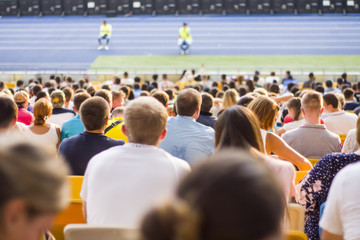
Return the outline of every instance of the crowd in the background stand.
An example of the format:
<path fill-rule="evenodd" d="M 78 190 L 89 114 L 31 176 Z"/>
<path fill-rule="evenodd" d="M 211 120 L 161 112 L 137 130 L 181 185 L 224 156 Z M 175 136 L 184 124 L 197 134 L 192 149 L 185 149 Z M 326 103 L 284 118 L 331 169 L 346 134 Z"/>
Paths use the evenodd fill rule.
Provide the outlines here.
<path fill-rule="evenodd" d="M 81 194 L 87 224 L 116 225 L 128 228 L 138 228 L 146 240 L 173 239 L 235 239 L 281 239 L 286 204 L 292 202 L 305 206 L 305 232 L 310 240 L 319 240 L 319 220 L 322 231 L 321 239 L 360 239 L 360 191 L 358 186 L 360 173 L 360 122 L 357 115 L 360 111 L 360 83 L 350 82 L 345 72 L 335 81 L 318 82 L 314 73 L 310 73 L 308 81 L 298 82 L 288 70 L 283 77 L 273 72 L 267 76 L 257 71 L 252 75 L 231 77 L 224 74 L 218 79 L 212 79 L 203 68 L 198 72 L 185 70 L 178 81 L 169 80 L 168 74 L 153 75 L 151 79 L 145 79 L 125 73 L 101 84 L 95 84 L 86 76 L 81 79 L 74 79 L 70 76 L 52 76 L 48 79 L 17 80 L 15 87 L 7 87 L 6 83 L 0 81 L 0 181 L 8 185 L 0 191 L 0 239 L 36 239 L 38 233 L 48 234 L 43 229 L 49 229 L 52 219 L 48 216 L 59 213 L 66 205 L 64 198 L 65 174 L 84 176 Z M 306 177 L 297 183 L 295 177 L 298 171 L 307 171 Z M 13 216 L 27 216 L 30 212 L 35 216 L 22 222 Z M 326 208 L 320 222 L 320 206 L 326 202 Z M 32 233 L 35 238 L 20 238 Z M 18 232 L 13 231 L 14 226 L 18 226 Z M 310 159 L 318 159 L 315 165 Z M 33 182 L 24 183 L 33 177 Z M 25 228 L 33 225 L 31 230 Z"/>

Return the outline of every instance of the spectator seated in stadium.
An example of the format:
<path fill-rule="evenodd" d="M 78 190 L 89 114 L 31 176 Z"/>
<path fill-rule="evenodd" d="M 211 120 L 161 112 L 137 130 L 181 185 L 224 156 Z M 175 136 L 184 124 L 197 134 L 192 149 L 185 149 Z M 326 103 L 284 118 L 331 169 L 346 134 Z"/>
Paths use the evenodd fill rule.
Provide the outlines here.
<path fill-rule="evenodd" d="M 87 223 L 101 225 L 116 225 L 128 228 L 138 228 L 143 214 L 154 204 L 172 194 L 181 177 L 188 173 L 190 169 L 189 165 L 184 161 L 173 156 L 161 149 L 157 147 L 166 135 L 167 112 L 161 103 L 151 97 L 142 97 L 129 102 L 125 109 L 125 124 L 122 129 L 128 137 L 130 141 L 123 146 L 112 148 L 101 153 L 92 158 L 86 171 L 81 193 L 81 197 L 84 202 L 84 207 L 86 215 Z"/>
<path fill-rule="evenodd" d="M 284 124 L 289 123 L 294 121 L 298 121 L 302 119 L 304 119 L 303 118 L 301 110 L 301 99 L 297 97 L 298 98 L 293 98 L 287 103 L 288 115 L 285 116 L 284 120 Z"/>
<path fill-rule="evenodd" d="M 323 91 L 326 93 L 340 93 L 341 91 L 337 88 L 333 88 L 333 82 L 330 80 L 326 80 L 325 84 L 326 86 L 325 90 Z"/>
<path fill-rule="evenodd" d="M 196 119 L 197 122 L 210 127 L 214 129 L 215 124 L 216 120 L 216 117 L 213 116 L 211 112 L 210 112 L 214 104 L 213 101 L 213 96 L 208 93 L 203 93 L 201 94 L 202 100 L 200 114 L 197 120 Z"/>
<path fill-rule="evenodd" d="M 164 91 L 158 90 L 154 90 L 153 92 L 152 90 L 151 96 L 158 100 L 165 108 L 167 108 L 169 104 L 169 98 L 168 94 Z"/>
<path fill-rule="evenodd" d="M 114 109 L 111 114 L 111 119 L 105 129 L 105 136 L 112 138 L 112 139 L 123 140 L 126 142 L 128 142 L 128 140 L 127 136 L 123 133 L 122 128 L 122 127 L 124 124 L 124 107 L 118 107 Z"/>
<path fill-rule="evenodd" d="M 96 91 L 94 95 L 95 96 L 96 96 L 103 98 L 108 104 L 111 111 L 112 109 L 112 94 L 109 90 L 103 89 L 99 89 L 101 90 Z"/>
<path fill-rule="evenodd" d="M 201 101 L 202 101 L 200 93 L 193 89 L 189 88 L 180 91 L 176 102 L 176 111 L 178 115 L 175 117 L 170 117 L 167 123 L 167 127 L 168 131 L 167 135 L 160 145 L 159 147 L 176 157 L 186 160 L 191 165 L 201 158 L 211 155 L 214 151 L 214 130 L 210 127 L 205 126 L 201 123 L 197 123 L 196 120 L 200 114 Z"/>
<path fill-rule="evenodd" d="M 33 141 L 42 145 L 43 146 L 47 146 L 58 149 L 61 141 L 61 135 L 60 128 L 57 124 L 48 123 L 47 120 L 52 114 L 52 105 L 50 101 L 46 99 L 41 99 L 35 103 L 34 108 L 34 116 L 35 118 L 33 124 L 24 128 L 25 134 Z"/>
<path fill-rule="evenodd" d="M 312 166 L 310 162 L 295 150 L 289 146 L 286 142 L 277 135 L 272 132 L 269 132 L 270 128 L 271 130 L 275 124 L 276 118 L 278 114 L 279 107 L 274 100 L 268 97 L 264 96 L 259 96 L 251 101 L 248 108 L 254 112 L 258 119 L 261 125 L 261 134 L 264 146 L 264 150 L 265 154 L 269 155 L 273 153 L 281 159 L 286 160 L 294 164 L 301 170 L 308 170 L 312 168 Z"/>
<path fill-rule="evenodd" d="M 23 80 L 17 80 L 16 83 L 16 87 L 13 88 L 14 91 L 17 92 L 20 90 L 25 90 L 25 84 Z"/>
<path fill-rule="evenodd" d="M 314 83 L 316 79 L 313 73 L 311 73 L 313 72 L 309 73 L 308 78 L 309 76 L 309 79 L 303 83 L 303 88 L 311 88 L 312 83 Z"/>
<path fill-rule="evenodd" d="M 321 204 L 325 202 L 327 198 L 329 190 L 335 176 L 341 169 L 350 164 L 360 161 L 360 151 L 348 154 L 340 153 L 331 153 L 324 156 L 298 185 L 297 187 L 299 190 L 296 198 L 297 202 L 303 205 L 306 210 L 305 232 L 310 239 L 315 240 L 319 240 L 319 213 Z M 356 134 L 358 147 L 360 143 L 360 119 L 357 123 L 357 128 L 358 130 Z M 332 211 L 336 211 L 335 207 Z"/>
<path fill-rule="evenodd" d="M 19 91 L 15 93 L 14 98 L 16 105 L 17 103 L 18 109 L 18 116 L 17 121 L 26 125 L 30 125 L 33 123 L 34 119 L 34 118 L 33 114 L 29 111 L 27 109 L 29 105 L 28 100 L 29 102 L 29 97 L 28 93 L 24 90 L 19 90 Z"/>
<path fill-rule="evenodd" d="M 167 74 L 163 74 L 162 76 L 162 80 L 159 85 L 159 89 L 163 91 L 170 89 L 173 89 L 174 85 L 171 81 L 168 80 L 168 78 Z"/>
<path fill-rule="evenodd" d="M 115 91 L 119 91 L 121 88 L 121 78 L 117 77 L 119 76 L 114 76 L 112 87 L 113 90 Z"/>
<path fill-rule="evenodd" d="M 281 188 L 275 178 L 260 159 L 242 151 L 225 151 L 216 154 L 205 161 L 187 176 L 178 186 L 175 197 L 168 202 L 158 206 L 148 213 L 142 222 L 141 233 L 143 239 L 152 240 L 186 239 L 209 240 L 221 239 L 234 240 L 244 239 L 248 240 L 271 239 L 282 239 L 282 227 L 286 205 Z"/>
<path fill-rule="evenodd" d="M 264 146 L 260 130 L 260 124 L 255 114 L 250 110 L 241 106 L 234 106 L 227 109 L 220 116 L 215 125 L 215 145 L 218 150 L 229 148 L 238 148 L 253 152 L 257 150 L 268 167 L 272 169 L 283 189 L 285 199 L 286 199 L 288 203 L 288 199 L 295 196 L 295 168 L 290 162 L 283 161 L 264 155 Z"/>
<path fill-rule="evenodd" d="M 360 106 L 360 104 L 355 102 L 354 101 L 354 90 L 350 88 L 346 88 L 343 93 L 345 98 L 345 105 L 344 110 L 347 111 L 352 111 L 358 107 Z"/>
<path fill-rule="evenodd" d="M 332 132 L 338 134 L 346 134 L 352 129 L 356 128 L 357 115 L 356 117 L 356 115 L 352 113 L 348 113 L 344 111 L 340 111 L 339 108 L 339 101 L 337 97 L 334 93 L 328 93 L 323 96 L 323 99 L 324 113 L 321 115 L 327 129 Z"/>
<path fill-rule="evenodd" d="M 16 104 L 13 99 L 9 96 L 5 95 L 6 94 L 2 95 L 0 92 L 0 135 L 4 134 L 5 135 L 10 133 L 16 126 L 18 114 L 18 108 Z"/>
<path fill-rule="evenodd" d="M 61 90 L 64 92 L 65 97 L 64 108 L 67 109 L 73 110 L 73 101 L 74 93 L 73 89 L 69 87 L 66 87 Z"/>
<path fill-rule="evenodd" d="M 293 83 L 296 85 L 298 85 L 299 84 L 297 80 L 293 79 L 293 78 L 290 74 L 287 79 L 283 82 L 284 87 L 286 88 L 288 85 L 288 84 Z"/>
<path fill-rule="evenodd" d="M 1 187 L 0 192 L 1 199 L 0 204 L 1 213 L 0 214 L 1 223 L 0 234 L 0 239 L 5 240 L 18 240 L 22 239 L 31 240 L 45 239 L 45 231 L 51 227 L 57 214 L 66 208 L 68 203 L 67 194 L 68 189 L 66 175 L 68 169 L 62 160 L 57 158 L 53 151 L 31 145 L 23 138 L 19 140 L 20 136 L 7 136 L 0 139 L 0 174 L 1 184 L 7 187 Z"/>
<path fill-rule="evenodd" d="M 356 129 L 352 129 L 347 133 L 346 138 L 343 145 L 342 152 L 345 153 L 351 153 L 356 152 L 359 148 L 359 146 L 357 142 L 356 133 Z"/>
<path fill-rule="evenodd" d="M 225 91 L 223 98 L 221 109 L 217 115 L 218 116 L 226 109 L 232 106 L 236 105 L 239 97 L 239 95 L 235 89 L 229 89 Z"/>
<path fill-rule="evenodd" d="M 359 231 L 360 221 L 359 217 L 360 215 L 360 193 L 358 184 L 360 181 L 360 162 L 355 164 L 351 164 L 339 172 L 336 176 L 331 185 L 323 215 L 320 222 L 320 226 L 322 229 L 322 240 L 331 240 L 354 239 L 360 239 L 360 229 Z"/>
<path fill-rule="evenodd" d="M 341 151 L 340 143 L 340 139 L 338 135 L 327 130 L 325 125 L 320 124 L 320 115 L 323 110 L 322 103 L 323 99 L 320 93 L 314 91 L 310 91 L 304 95 L 301 102 L 303 116 L 304 114 L 305 123 L 298 128 L 293 130 L 289 131 L 282 135 L 282 137 L 290 146 L 301 154 L 308 158 L 320 158 L 329 153 L 337 152 Z"/>
<path fill-rule="evenodd" d="M 84 127 L 81 121 L 79 111 L 80 113 L 80 107 L 83 102 L 91 97 L 88 93 L 76 93 L 74 97 L 74 104 L 73 109 L 76 114 L 74 117 L 64 122 L 61 129 L 61 139 L 63 140 L 81 133 L 84 131 Z"/>
<path fill-rule="evenodd" d="M 37 84 L 33 86 L 30 90 L 30 94 L 31 96 L 29 100 L 29 104 L 32 106 L 34 106 L 36 98 L 37 98 L 37 94 L 42 91 L 42 86 L 39 84 Z"/>
<path fill-rule="evenodd" d="M 110 109 L 108 103 L 100 97 L 95 97 L 85 100 L 80 107 L 80 118 L 85 128 L 84 132 L 69 138 L 64 139 L 59 148 L 59 153 L 64 156 L 65 160 L 69 163 L 72 171 L 72 175 L 83 175 L 90 159 L 97 154 L 109 148 L 124 144 L 124 141 L 116 140 L 104 136 L 104 131 L 107 125 L 110 112 Z"/>
<path fill-rule="evenodd" d="M 75 116 L 75 114 L 73 110 L 68 109 L 64 108 L 65 104 L 65 94 L 60 90 L 56 90 L 51 93 L 51 100 L 53 107 L 52 115 L 49 117 L 48 122 L 51 123 L 58 125 L 61 129 L 63 123 L 68 120 Z"/>
<path fill-rule="evenodd" d="M 111 113 L 115 108 L 122 107 L 123 107 L 125 103 L 125 94 L 124 92 L 120 90 L 116 91 L 112 90 L 114 91 L 111 91 L 112 98 L 111 105 L 112 103 L 111 109 Z"/>

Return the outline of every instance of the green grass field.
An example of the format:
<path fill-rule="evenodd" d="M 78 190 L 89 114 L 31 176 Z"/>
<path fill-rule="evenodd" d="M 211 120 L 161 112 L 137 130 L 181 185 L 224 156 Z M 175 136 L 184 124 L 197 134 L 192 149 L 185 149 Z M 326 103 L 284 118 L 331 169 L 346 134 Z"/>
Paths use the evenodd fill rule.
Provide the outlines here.
<path fill-rule="evenodd" d="M 311 71 L 318 72 L 360 72 L 360 56 L 312 56 L 308 55 L 302 56 L 298 55 L 294 56 L 281 55 L 269 56 L 216 56 L 212 55 L 194 56 L 188 56 L 99 56 L 90 67 L 89 71 L 95 70 L 98 71 L 125 71 L 158 71 L 169 72 L 171 71 L 180 72 L 184 69 L 195 68 L 199 69 L 203 63 L 207 71 L 237 71 L 241 72 L 258 70 L 263 71 L 284 71 L 288 69 L 294 71 L 302 71 L 307 72 Z"/>

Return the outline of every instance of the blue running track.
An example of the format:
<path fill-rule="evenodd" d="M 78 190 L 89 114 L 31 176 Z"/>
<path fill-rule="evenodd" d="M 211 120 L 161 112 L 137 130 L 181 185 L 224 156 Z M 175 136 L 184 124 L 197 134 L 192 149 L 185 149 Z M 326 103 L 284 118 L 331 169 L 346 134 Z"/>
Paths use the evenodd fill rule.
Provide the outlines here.
<path fill-rule="evenodd" d="M 113 34 L 110 44 L 110 51 L 97 51 L 97 38 L 99 31 L 99 27 L 104 17 L 100 16 L 83 17 L 79 16 L 57 17 L 23 17 L 19 18 L 11 17 L 0 18 L 0 67 L 14 67 L 18 68 L 27 67 L 79 67 L 88 68 L 98 55 L 178 55 L 177 43 L 178 31 L 183 22 L 187 22 L 191 29 L 194 40 L 191 49 L 191 55 L 360 55 L 360 15 L 352 15 L 344 16 L 340 15 L 266 16 L 262 15 L 246 16 L 204 16 L 139 16 L 110 18 L 106 20 L 113 26 Z"/>

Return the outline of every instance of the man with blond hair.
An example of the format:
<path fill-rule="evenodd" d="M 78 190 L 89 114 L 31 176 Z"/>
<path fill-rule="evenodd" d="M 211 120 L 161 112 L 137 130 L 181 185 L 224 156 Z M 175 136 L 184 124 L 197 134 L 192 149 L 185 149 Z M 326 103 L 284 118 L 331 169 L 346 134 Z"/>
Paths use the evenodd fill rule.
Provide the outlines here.
<path fill-rule="evenodd" d="M 150 97 L 143 97 L 133 100 L 126 106 L 124 116 L 125 123 L 122 128 L 130 141 L 123 146 L 114 147 L 103 152 L 92 158 L 86 171 L 81 192 L 81 197 L 84 203 L 84 212 L 87 223 L 99 225 L 115 225 L 130 228 L 138 228 L 144 213 L 153 205 L 172 194 L 181 177 L 190 171 L 189 165 L 184 161 L 173 156 L 157 147 L 166 135 L 167 112 L 164 106 L 154 98 Z"/>
<path fill-rule="evenodd" d="M 323 111 L 323 99 L 320 93 L 314 91 L 310 91 L 304 95 L 301 102 L 301 110 L 305 119 L 305 123 L 298 128 L 287 132 L 282 136 L 285 141 L 293 148 L 298 152 L 304 156 L 308 158 L 321 158 L 328 153 L 339 152 L 341 151 L 340 140 L 339 136 L 327 130 L 326 126 L 320 123 L 320 116 Z"/>

